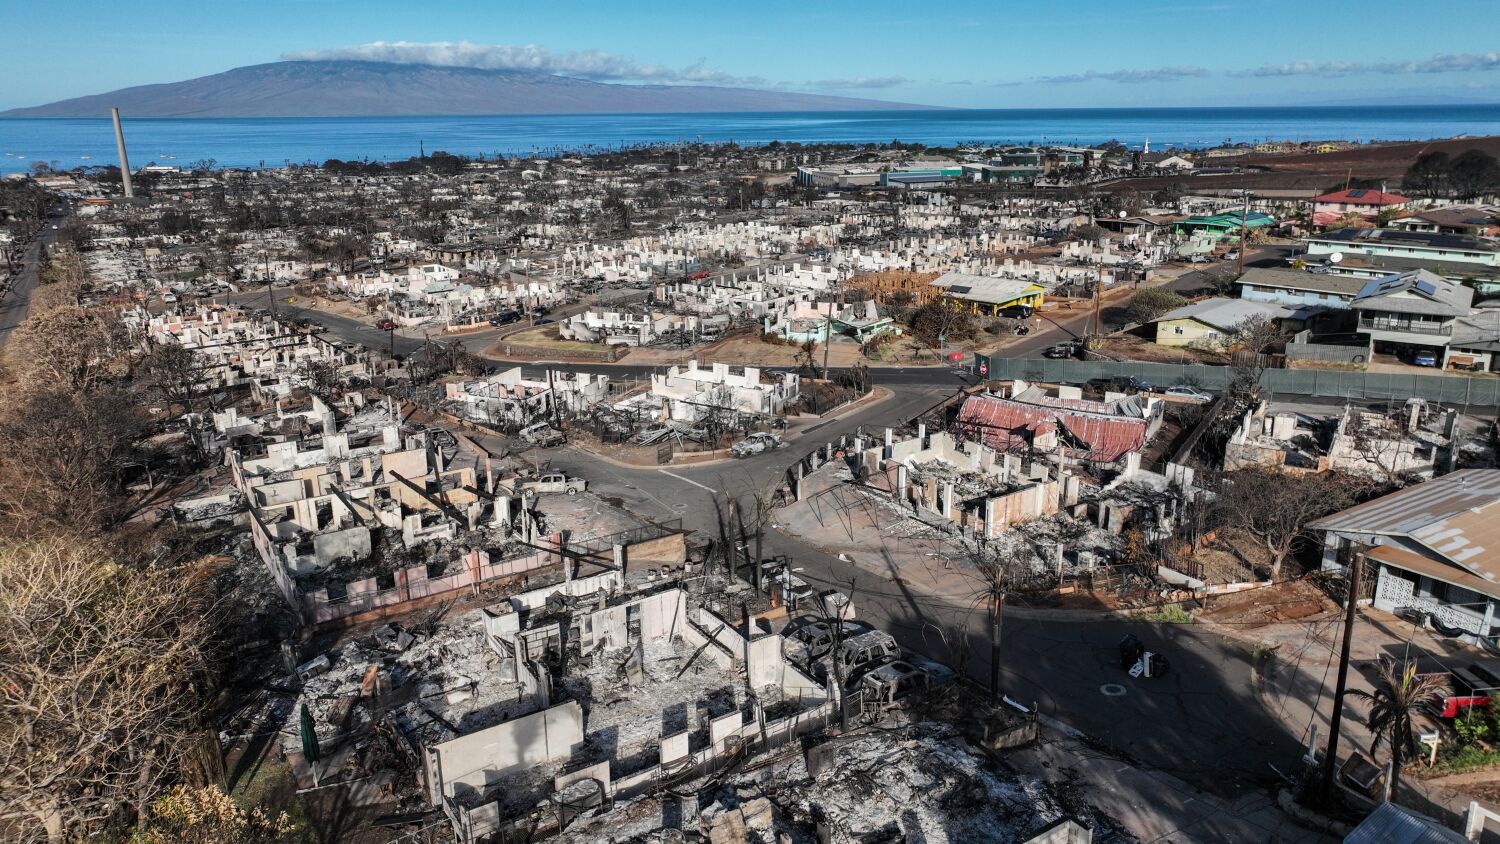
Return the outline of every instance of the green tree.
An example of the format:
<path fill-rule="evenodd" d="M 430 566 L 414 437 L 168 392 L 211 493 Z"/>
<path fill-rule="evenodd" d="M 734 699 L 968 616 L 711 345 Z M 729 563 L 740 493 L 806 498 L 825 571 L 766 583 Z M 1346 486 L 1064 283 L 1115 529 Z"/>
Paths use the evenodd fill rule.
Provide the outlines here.
<path fill-rule="evenodd" d="M 1392 764 L 1392 793 L 1399 784 L 1402 768 L 1406 761 L 1417 756 L 1418 750 L 1414 730 L 1417 716 L 1434 714 L 1433 699 L 1447 684 L 1442 675 L 1418 675 L 1415 661 L 1407 661 L 1398 666 L 1394 660 L 1386 658 L 1379 662 L 1373 690 L 1353 689 L 1347 693 L 1366 702 L 1369 709 L 1367 724 L 1374 737 L 1371 753 L 1378 753 L 1382 744 L 1389 745 Z"/>
<path fill-rule="evenodd" d="M 945 341 L 964 340 L 975 333 L 972 317 L 962 304 L 945 298 L 937 298 L 914 310 L 909 318 L 912 336 L 928 347 L 936 347 Z"/>
<path fill-rule="evenodd" d="M 1449 168 L 1449 177 L 1453 193 L 1459 198 L 1470 199 L 1500 189 L 1500 163 L 1492 156 L 1478 149 L 1469 149 L 1454 158 Z"/>
<path fill-rule="evenodd" d="M 1157 319 L 1162 315 L 1187 304 L 1187 299 L 1175 292 L 1164 288 L 1148 288 L 1135 293 L 1127 308 L 1127 316 L 1130 321 L 1140 324 L 1145 324 Z"/>
<path fill-rule="evenodd" d="M 1421 155 L 1409 168 L 1405 174 L 1402 183 L 1403 189 L 1423 196 L 1439 196 L 1447 193 L 1450 169 L 1450 158 L 1445 151 L 1433 151 Z"/>

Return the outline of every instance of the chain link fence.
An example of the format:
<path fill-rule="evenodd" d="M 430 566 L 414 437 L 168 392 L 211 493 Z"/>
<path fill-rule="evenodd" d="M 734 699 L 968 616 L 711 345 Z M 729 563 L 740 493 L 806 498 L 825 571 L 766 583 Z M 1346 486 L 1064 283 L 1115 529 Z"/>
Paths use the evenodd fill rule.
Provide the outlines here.
<path fill-rule="evenodd" d="M 1487 407 L 1500 406 L 1500 379 L 1463 375 L 1378 373 L 1305 369 L 1267 369 L 1261 374 L 1261 385 L 1272 393 L 1367 400 L 1404 400 L 1413 396 L 1441 404 Z M 1128 361 L 1085 361 L 1007 358 L 993 358 L 990 363 L 990 380 L 1019 379 L 1044 382 L 1078 383 L 1119 376 L 1133 376 L 1160 387 L 1189 383 L 1210 390 L 1224 390 L 1235 376 L 1235 369 L 1197 364 L 1175 364 Z"/>

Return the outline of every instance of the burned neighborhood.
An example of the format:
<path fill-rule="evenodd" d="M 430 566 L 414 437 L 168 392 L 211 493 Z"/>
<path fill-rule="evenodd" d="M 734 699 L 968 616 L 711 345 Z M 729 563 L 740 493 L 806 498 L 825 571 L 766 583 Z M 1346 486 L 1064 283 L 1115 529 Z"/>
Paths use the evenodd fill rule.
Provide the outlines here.
<path fill-rule="evenodd" d="M 4 398 L 0 405 L 0 595 L 8 636 L 0 652 L 0 836 L 8 840 L 208 840 L 202 817 L 232 818 L 231 841 L 810 842 L 1482 841 L 1500 835 L 1500 560 L 1488 536 L 1500 498 L 1500 358 L 1494 355 L 1500 183 L 1475 192 L 1311 188 L 1293 161 L 1381 144 L 1291 149 L 967 144 L 680 143 L 473 157 L 423 149 L 409 160 L 36 169 L 0 181 Z"/>

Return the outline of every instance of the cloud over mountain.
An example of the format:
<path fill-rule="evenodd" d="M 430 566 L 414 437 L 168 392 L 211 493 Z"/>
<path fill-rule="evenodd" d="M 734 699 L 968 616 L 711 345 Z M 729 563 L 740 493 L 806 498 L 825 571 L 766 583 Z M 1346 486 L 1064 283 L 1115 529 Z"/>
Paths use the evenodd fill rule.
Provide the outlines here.
<path fill-rule="evenodd" d="M 672 83 L 764 86 L 769 84 L 763 77 L 737 76 L 708 66 L 704 58 L 680 68 L 641 62 L 616 54 L 598 50 L 558 52 L 538 45 L 496 45 L 463 41 L 451 42 L 375 41 L 364 44 L 337 48 L 296 51 L 283 54 L 282 59 L 297 61 L 364 61 L 394 64 L 536 72 L 600 81 L 638 81 Z"/>

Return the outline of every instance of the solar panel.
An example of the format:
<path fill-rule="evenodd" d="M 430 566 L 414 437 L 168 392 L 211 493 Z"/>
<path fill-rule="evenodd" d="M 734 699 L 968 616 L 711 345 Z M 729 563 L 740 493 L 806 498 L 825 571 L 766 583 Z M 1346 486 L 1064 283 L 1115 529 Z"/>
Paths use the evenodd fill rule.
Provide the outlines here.
<path fill-rule="evenodd" d="M 950 293 L 963 294 L 968 293 L 973 289 L 969 286 L 959 285 L 951 285 L 948 289 Z"/>
<path fill-rule="evenodd" d="M 1357 198 L 1362 197 L 1366 194 L 1366 190 L 1362 189 L 1356 189 L 1348 192 L 1348 196 L 1351 198 Z"/>
<path fill-rule="evenodd" d="M 1415 289 L 1420 292 L 1429 296 L 1436 296 L 1436 287 L 1429 282 L 1424 280 L 1417 280 L 1414 285 Z"/>

